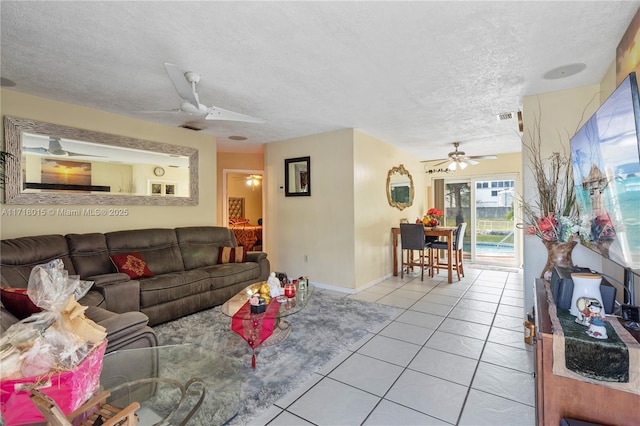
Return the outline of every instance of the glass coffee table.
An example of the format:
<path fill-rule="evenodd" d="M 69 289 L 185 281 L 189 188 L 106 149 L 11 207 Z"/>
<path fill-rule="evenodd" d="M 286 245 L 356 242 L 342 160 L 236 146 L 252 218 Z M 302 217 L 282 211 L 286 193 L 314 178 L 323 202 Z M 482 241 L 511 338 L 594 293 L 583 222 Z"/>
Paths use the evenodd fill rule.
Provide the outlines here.
<path fill-rule="evenodd" d="M 311 297 L 315 289 L 312 284 L 308 284 L 305 290 L 296 290 L 294 298 L 286 298 L 286 302 L 282 302 L 275 317 L 276 321 L 273 334 L 262 343 L 266 346 L 277 344 L 285 340 L 289 335 L 291 331 L 291 323 L 283 318 L 297 313 L 304 309 Z M 245 288 L 230 299 L 221 306 L 221 312 L 230 317 L 234 317 L 245 304 L 252 295 L 258 293 L 261 283 L 256 283 Z M 247 313 L 242 319 L 247 320 L 252 320 L 256 314 Z"/>
<path fill-rule="evenodd" d="M 184 344 L 180 345 L 125 350 L 109 353 L 104 356 L 101 378 L 101 389 L 109 391 L 111 395 L 107 402 L 115 407 L 124 407 L 135 400 L 142 406 L 137 412 L 141 425 L 180 425 L 193 424 L 224 425 L 236 416 L 241 406 L 241 387 L 244 379 L 243 374 L 244 369 L 239 359 L 223 355 L 223 351 L 212 352 L 195 345 Z"/>

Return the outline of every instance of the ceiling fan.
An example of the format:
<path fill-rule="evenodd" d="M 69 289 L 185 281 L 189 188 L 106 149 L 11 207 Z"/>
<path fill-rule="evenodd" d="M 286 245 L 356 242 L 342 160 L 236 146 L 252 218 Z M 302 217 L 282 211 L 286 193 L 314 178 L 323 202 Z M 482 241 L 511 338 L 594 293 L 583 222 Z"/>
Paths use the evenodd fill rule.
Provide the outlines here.
<path fill-rule="evenodd" d="M 141 111 L 144 113 L 179 113 L 202 117 L 206 120 L 212 120 L 235 121 L 259 123 L 264 123 L 265 120 L 225 109 L 215 106 L 208 107 L 200 103 L 198 95 L 196 91 L 196 86 L 200 80 L 201 75 L 195 72 L 184 72 L 176 65 L 169 63 L 164 63 L 165 68 L 178 94 L 183 100 L 179 108 L 175 110 L 167 111 Z"/>
<path fill-rule="evenodd" d="M 448 163 L 450 164 L 446 167 L 451 171 L 454 171 L 458 168 L 463 169 L 470 165 L 476 165 L 480 163 L 476 159 L 497 159 L 497 156 L 493 155 L 471 156 L 467 156 L 464 151 L 459 151 L 458 148 L 460 144 L 459 142 L 454 142 L 454 151 L 448 153 L 448 158 L 446 159 L 431 160 L 423 161 L 424 162 L 441 161 L 433 166 L 434 167 Z"/>
<path fill-rule="evenodd" d="M 93 155 L 85 153 L 74 152 L 63 149 L 60 138 L 56 137 L 49 137 L 49 144 L 48 148 L 40 147 L 23 147 L 24 151 L 43 155 L 64 156 L 73 156 L 96 157 L 105 157 L 98 155 Z"/>

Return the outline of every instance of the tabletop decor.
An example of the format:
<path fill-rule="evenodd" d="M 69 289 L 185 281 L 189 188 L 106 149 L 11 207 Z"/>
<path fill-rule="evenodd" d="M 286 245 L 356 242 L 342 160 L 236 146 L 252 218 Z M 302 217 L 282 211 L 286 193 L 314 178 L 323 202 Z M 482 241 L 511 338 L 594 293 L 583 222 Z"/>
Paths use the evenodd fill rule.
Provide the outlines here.
<path fill-rule="evenodd" d="M 571 252 L 577 244 L 576 239 L 588 240 L 590 236 L 591 221 L 587 218 L 581 218 L 578 213 L 575 189 L 573 184 L 571 154 L 564 151 L 553 152 L 550 156 L 544 158 L 541 149 L 541 142 L 539 122 L 535 127 L 534 133 L 529 135 L 530 143 L 523 142 L 523 146 L 530 161 L 530 169 L 533 175 L 537 192 L 534 201 L 530 202 L 522 201 L 526 235 L 536 235 L 541 239 L 547 250 L 547 262 L 541 274 L 541 278 L 549 279 L 554 266 L 573 267 Z"/>
<path fill-rule="evenodd" d="M 423 223 L 428 226 L 436 226 L 440 224 L 443 220 L 444 216 L 444 211 L 436 208 L 430 208 L 427 212 L 423 218 Z"/>

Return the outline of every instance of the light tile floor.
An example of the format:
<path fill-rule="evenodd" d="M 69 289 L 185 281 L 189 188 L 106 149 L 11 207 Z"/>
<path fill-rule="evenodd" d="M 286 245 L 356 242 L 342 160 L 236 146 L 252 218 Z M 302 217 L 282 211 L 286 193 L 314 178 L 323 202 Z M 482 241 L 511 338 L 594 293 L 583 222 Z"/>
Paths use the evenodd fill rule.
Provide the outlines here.
<path fill-rule="evenodd" d="M 405 275 L 404 279 L 393 277 L 356 295 L 344 296 L 367 301 L 400 307 L 399 315 L 375 333 L 369 334 L 347 352 L 332 361 L 305 383 L 279 400 L 250 424 L 257 426 L 328 425 L 508 425 L 535 425 L 534 361 L 532 348 L 524 343 L 522 271 L 499 271 L 467 266 L 462 281 L 447 284 L 445 271 L 421 282 L 419 275 Z"/>

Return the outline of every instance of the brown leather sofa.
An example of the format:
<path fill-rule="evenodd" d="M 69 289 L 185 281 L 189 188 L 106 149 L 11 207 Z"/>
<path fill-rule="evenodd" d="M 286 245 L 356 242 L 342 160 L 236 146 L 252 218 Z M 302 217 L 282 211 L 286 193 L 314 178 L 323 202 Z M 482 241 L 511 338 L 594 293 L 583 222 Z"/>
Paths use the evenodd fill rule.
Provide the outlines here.
<path fill-rule="evenodd" d="M 81 279 L 94 281 L 93 287 L 80 303 L 89 307 L 87 316 L 107 328 L 109 344 L 108 351 L 135 346 L 141 338 L 155 345 L 155 335 L 150 326 L 171 320 L 221 304 L 248 285 L 268 278 L 270 265 L 265 252 L 249 252 L 245 263 L 230 263 L 218 264 L 218 247 L 237 245 L 233 233 L 226 227 L 205 226 L 168 229 L 146 229 L 99 233 L 33 236 L 0 241 L 0 286 L 27 288 L 29 275 L 33 266 L 61 258 L 70 275 L 79 275 Z M 123 273 L 118 273 L 108 255 L 125 253 L 139 252 L 154 276 L 134 279 Z M 2 330 L 14 320 L 3 308 L 2 317 Z"/>

